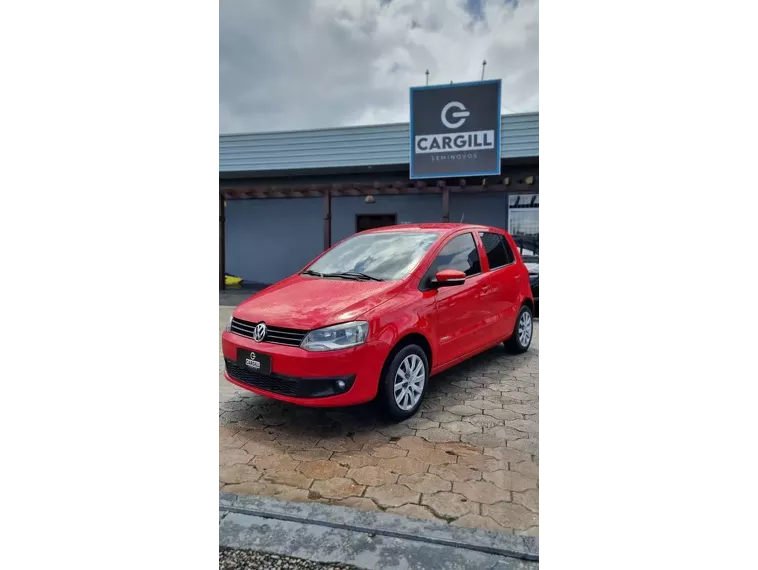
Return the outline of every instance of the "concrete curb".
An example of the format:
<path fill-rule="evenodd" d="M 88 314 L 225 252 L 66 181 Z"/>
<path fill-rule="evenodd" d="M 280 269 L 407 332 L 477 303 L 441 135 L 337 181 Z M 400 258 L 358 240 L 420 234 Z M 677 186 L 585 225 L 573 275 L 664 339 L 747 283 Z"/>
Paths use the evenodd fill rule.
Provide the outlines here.
<path fill-rule="evenodd" d="M 315 503 L 297 503 L 270 498 L 220 493 L 220 545 L 238 548 L 249 548 L 326 562 L 338 562 L 373 568 L 422 568 L 439 569 L 486 568 L 514 569 L 538 568 L 539 538 L 458 527 L 440 522 Z"/>

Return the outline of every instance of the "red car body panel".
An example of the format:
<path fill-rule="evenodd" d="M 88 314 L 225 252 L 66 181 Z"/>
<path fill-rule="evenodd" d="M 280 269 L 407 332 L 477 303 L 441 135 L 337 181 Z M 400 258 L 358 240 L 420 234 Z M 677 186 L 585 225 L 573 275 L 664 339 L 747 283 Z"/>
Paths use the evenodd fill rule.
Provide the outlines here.
<path fill-rule="evenodd" d="M 356 375 L 352 387 L 342 394 L 318 398 L 297 398 L 267 391 L 236 380 L 225 371 L 225 378 L 241 388 L 273 398 L 301 405 L 316 407 L 348 406 L 372 400 L 376 396 L 384 365 L 393 348 L 408 335 L 421 335 L 429 345 L 431 374 L 436 374 L 507 339 L 512 334 L 518 312 L 525 301 L 533 303 L 527 270 L 511 237 L 501 229 L 469 224 L 421 224 L 388 227 L 361 233 L 401 231 L 437 231 L 441 234 L 409 276 L 402 280 L 385 282 L 328 279 L 298 274 L 288 278 L 254 295 L 234 310 L 233 317 L 251 322 L 265 322 L 268 326 L 307 330 L 358 320 L 370 323 L 367 341 L 361 345 L 336 351 L 311 352 L 299 347 L 261 342 L 227 331 L 222 334 L 222 348 L 225 359 L 236 360 L 238 347 L 271 356 L 273 374 L 309 379 Z M 465 233 L 472 233 L 478 250 L 482 272 L 467 278 L 464 284 L 423 291 L 419 285 L 440 251 L 450 239 Z M 515 257 L 515 263 L 491 270 L 478 232 L 489 232 L 504 235 Z"/>

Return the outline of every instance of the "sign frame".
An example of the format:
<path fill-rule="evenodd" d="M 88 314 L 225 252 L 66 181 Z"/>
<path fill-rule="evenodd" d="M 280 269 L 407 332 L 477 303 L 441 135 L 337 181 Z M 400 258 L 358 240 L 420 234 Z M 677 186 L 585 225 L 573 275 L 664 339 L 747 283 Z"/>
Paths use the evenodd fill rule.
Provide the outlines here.
<path fill-rule="evenodd" d="M 501 79 L 490 80 L 421 86 L 410 87 L 410 116 L 409 125 L 410 129 L 409 148 L 409 178 L 413 180 L 451 178 L 477 176 L 496 176 L 501 174 L 502 168 L 501 145 L 502 115 L 502 83 Z M 497 158 L 497 166 L 495 170 L 489 171 L 444 173 L 436 174 L 416 174 L 414 158 L 415 154 L 414 149 L 415 134 L 414 129 L 414 93 L 418 91 L 474 86 L 488 84 L 497 84 L 498 90 L 498 119 L 495 134 L 495 147 Z"/>

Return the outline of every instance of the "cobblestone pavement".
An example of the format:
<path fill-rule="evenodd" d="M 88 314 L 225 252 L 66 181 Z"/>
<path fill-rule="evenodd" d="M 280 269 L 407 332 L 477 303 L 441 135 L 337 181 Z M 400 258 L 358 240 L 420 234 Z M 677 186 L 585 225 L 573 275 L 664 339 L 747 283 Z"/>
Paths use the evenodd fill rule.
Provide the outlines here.
<path fill-rule="evenodd" d="M 539 325 L 537 321 L 530 351 L 515 357 L 499 346 L 432 378 L 420 412 L 408 420 L 394 424 L 377 416 L 371 404 L 351 408 L 311 409 L 277 402 L 238 388 L 223 379 L 223 355 L 219 362 L 220 489 L 232 493 L 262 495 L 297 501 L 314 501 L 446 521 L 455 525 L 526 534 L 538 534 L 538 369 Z M 219 321 L 220 331 L 224 328 L 232 309 L 221 307 Z"/>
<path fill-rule="evenodd" d="M 285 556 L 250 550 L 226 548 L 220 547 L 219 552 L 219 570 L 360 570 L 355 565 L 337 564 L 314 562 L 300 558 Z"/>

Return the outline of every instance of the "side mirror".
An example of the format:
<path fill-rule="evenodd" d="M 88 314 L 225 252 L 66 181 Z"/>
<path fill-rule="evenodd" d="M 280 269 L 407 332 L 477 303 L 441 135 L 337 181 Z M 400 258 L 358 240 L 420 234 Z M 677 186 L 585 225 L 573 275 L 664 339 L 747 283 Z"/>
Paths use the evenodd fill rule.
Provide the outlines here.
<path fill-rule="evenodd" d="M 434 287 L 443 287 L 461 285 L 465 283 L 465 275 L 462 271 L 447 269 L 449 270 L 444 270 L 437 273 L 432 283 Z"/>

